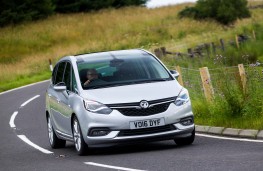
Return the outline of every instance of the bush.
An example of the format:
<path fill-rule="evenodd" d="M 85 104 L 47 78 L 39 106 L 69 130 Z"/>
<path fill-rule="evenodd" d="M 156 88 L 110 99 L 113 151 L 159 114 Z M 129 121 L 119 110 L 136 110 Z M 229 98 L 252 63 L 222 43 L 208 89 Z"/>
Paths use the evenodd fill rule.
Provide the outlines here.
<path fill-rule="evenodd" d="M 3 0 L 1 1 L 0 14 L 0 26 L 3 26 L 9 24 L 16 24 L 25 21 L 30 21 L 39 19 L 44 18 L 53 13 L 54 7 L 52 0 L 23 0 L 25 1 L 17 0 Z"/>
<path fill-rule="evenodd" d="M 54 9 L 58 12 L 64 13 L 81 12 L 85 12 L 95 10 L 99 10 L 105 8 L 113 7 L 117 8 L 121 7 L 135 5 L 133 6 L 143 5 L 148 1 L 146 0 L 54 0 L 55 6 L 56 4 L 56 9 Z"/>
<path fill-rule="evenodd" d="M 208 19 L 206 18 L 214 19 L 219 22 L 226 25 L 232 23 L 238 19 L 240 19 L 250 17 L 250 13 L 247 7 L 247 0 L 198 0 L 195 7 L 187 7 L 179 13 L 179 17 L 190 17 L 196 19 Z"/>
<path fill-rule="evenodd" d="M 186 7 L 185 9 L 179 12 L 178 16 L 182 18 L 182 17 L 186 17 L 195 18 L 197 16 L 198 12 L 198 10 L 194 7 Z"/>
<path fill-rule="evenodd" d="M 100 10 L 100 9 L 113 7 L 117 8 L 126 6 L 130 6 L 135 5 L 133 6 L 144 5 L 148 0 L 1 0 L 0 13 L 0 27 L 10 24 L 15 24 L 20 23 L 26 21 L 31 21 L 40 19 L 46 17 L 54 12 L 68 13 L 79 12 L 86 12 L 94 10 Z"/>

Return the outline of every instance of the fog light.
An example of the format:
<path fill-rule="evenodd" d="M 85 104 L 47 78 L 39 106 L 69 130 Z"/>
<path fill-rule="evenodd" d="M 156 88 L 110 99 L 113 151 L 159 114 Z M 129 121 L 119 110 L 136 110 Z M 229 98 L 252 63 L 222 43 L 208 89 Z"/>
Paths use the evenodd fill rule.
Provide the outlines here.
<path fill-rule="evenodd" d="M 193 117 L 186 117 L 188 118 L 184 118 L 180 120 L 180 123 L 184 126 L 188 126 L 193 124 L 194 122 L 193 121 Z"/>
<path fill-rule="evenodd" d="M 110 130 L 108 129 L 96 129 L 98 128 L 94 129 L 94 128 L 90 130 L 89 135 L 90 136 L 104 136 L 109 134 L 110 132 Z"/>

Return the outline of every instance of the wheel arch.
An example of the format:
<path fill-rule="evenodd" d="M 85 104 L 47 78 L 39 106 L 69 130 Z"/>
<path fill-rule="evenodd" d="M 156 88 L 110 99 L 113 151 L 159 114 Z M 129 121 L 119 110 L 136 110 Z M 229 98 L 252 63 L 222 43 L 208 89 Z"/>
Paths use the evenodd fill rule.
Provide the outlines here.
<path fill-rule="evenodd" d="M 76 113 L 73 112 L 71 116 L 71 123 L 70 121 L 71 125 L 71 129 L 73 135 L 73 120 L 76 116 L 77 119 L 77 117 Z"/>
<path fill-rule="evenodd" d="M 48 111 L 46 109 L 46 119 L 47 121 L 49 116 L 50 118 L 50 115 Z"/>

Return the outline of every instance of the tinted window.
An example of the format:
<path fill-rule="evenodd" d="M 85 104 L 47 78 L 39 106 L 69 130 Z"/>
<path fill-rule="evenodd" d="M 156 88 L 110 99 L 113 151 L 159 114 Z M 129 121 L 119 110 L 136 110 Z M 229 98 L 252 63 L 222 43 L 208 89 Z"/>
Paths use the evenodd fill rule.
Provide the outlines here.
<path fill-rule="evenodd" d="M 65 67 L 65 64 L 67 63 L 63 62 L 61 63 L 59 63 L 58 68 L 56 74 L 56 80 L 54 84 L 56 84 L 62 82 L 63 82 L 63 75 Z"/>
<path fill-rule="evenodd" d="M 72 73 L 71 72 L 72 76 L 72 92 L 78 93 L 75 91 L 79 90 L 77 88 L 77 86 L 76 80 L 73 68 L 71 71 Z"/>
<path fill-rule="evenodd" d="M 173 80 L 165 68 L 152 56 L 148 54 L 122 55 L 118 55 L 112 56 L 103 54 L 102 56 L 97 55 L 96 58 L 87 56 L 86 58 L 84 57 L 82 61 L 78 62 L 78 68 L 81 82 L 84 89 L 101 88 L 105 87 L 125 85 L 132 84 L 146 83 L 160 81 L 164 81 Z M 86 84 L 89 79 L 89 75 L 94 75 L 95 73 L 96 77 L 94 76 L 88 84 Z"/>
<path fill-rule="evenodd" d="M 66 65 L 64 76 L 64 82 L 67 88 L 67 90 L 71 91 L 71 64 L 67 62 Z"/>
<path fill-rule="evenodd" d="M 56 83 L 55 82 L 56 74 L 58 66 L 58 63 L 54 68 L 52 74 L 52 84 Z"/>

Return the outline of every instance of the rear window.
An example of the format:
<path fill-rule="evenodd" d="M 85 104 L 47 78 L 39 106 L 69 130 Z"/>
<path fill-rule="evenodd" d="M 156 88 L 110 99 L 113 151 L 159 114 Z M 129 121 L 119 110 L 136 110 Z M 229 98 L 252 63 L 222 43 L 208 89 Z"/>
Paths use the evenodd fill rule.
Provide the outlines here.
<path fill-rule="evenodd" d="M 57 84 L 63 82 L 63 76 L 66 63 L 65 62 L 61 62 L 60 64 L 59 62 L 58 68 L 56 74 L 56 78 L 54 84 Z"/>

